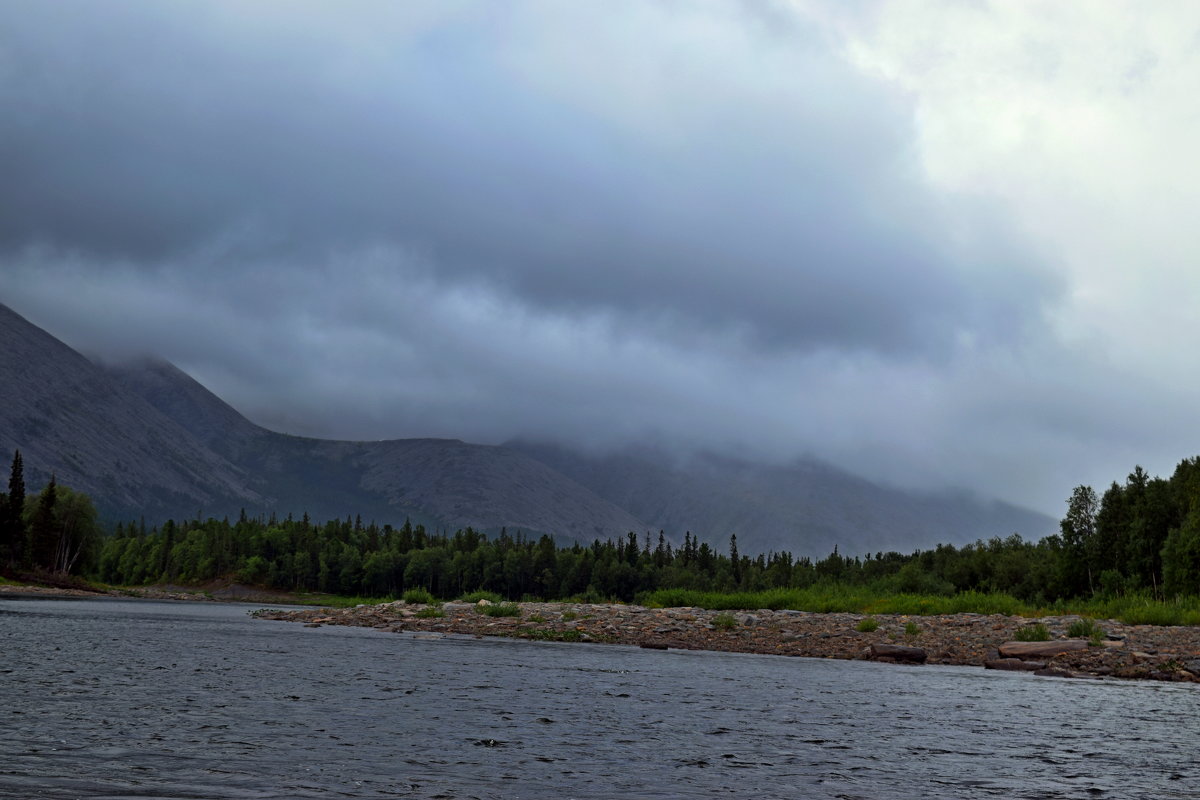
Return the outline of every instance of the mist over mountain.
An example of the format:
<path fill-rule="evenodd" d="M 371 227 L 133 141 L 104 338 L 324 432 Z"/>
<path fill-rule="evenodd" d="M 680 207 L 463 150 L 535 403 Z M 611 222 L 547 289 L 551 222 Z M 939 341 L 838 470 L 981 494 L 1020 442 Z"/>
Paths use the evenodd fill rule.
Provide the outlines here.
<path fill-rule="evenodd" d="M 267 508 L 279 514 L 308 512 L 319 519 L 357 514 L 398 525 L 407 517 L 428 525 L 496 531 L 502 527 L 588 540 L 642 528 L 641 521 L 534 459 L 514 450 L 447 439 L 410 439 L 369 442 L 323 440 L 276 433 L 253 424 L 184 373 L 166 362 L 143 361 L 109 369 L 110 374 L 146 399 L 162 413 L 176 419 L 215 452 L 252 474 L 269 496 Z"/>
<path fill-rule="evenodd" d="M 249 514 L 309 514 L 317 519 L 354 515 L 398 525 L 406 518 L 431 526 L 495 531 L 503 527 L 582 541 L 660 529 L 677 543 L 688 530 L 722 549 L 735 532 L 745 554 L 786 549 L 798 554 L 823 555 L 837 546 L 845 553 L 914 548 L 1019 532 L 1034 539 L 1054 530 L 1052 519 L 1027 510 L 958 493 L 922 494 L 880 486 L 813 460 L 774 467 L 706 452 L 683 457 L 642 447 L 594 457 L 558 445 L 518 441 L 501 447 L 428 437 L 373 442 L 322 440 L 279 433 L 257 426 L 181 370 L 162 360 L 144 359 L 117 365 L 97 365 L 8 309 L 0 305 L 0 387 L 0 448 L 23 450 L 29 484 L 40 485 L 53 471 L 61 482 L 90 494 L 109 519 L 234 515 L 244 508 Z"/>
<path fill-rule="evenodd" d="M 736 532 L 742 552 L 788 551 L 821 556 L 838 546 L 841 552 L 854 554 L 884 550 L 910 551 L 943 542 L 956 544 L 1019 532 L 1027 538 L 1039 538 L 1055 531 L 1056 522 L 1043 514 L 961 492 L 920 493 L 879 485 L 810 458 L 782 466 L 762 464 L 712 453 L 675 454 L 651 447 L 631 448 L 604 455 L 586 455 L 562 446 L 516 441 L 507 445 L 537 458 L 647 522 L 653 530 L 663 529 L 680 537 L 687 530 L 710 542 L 722 542 Z"/>

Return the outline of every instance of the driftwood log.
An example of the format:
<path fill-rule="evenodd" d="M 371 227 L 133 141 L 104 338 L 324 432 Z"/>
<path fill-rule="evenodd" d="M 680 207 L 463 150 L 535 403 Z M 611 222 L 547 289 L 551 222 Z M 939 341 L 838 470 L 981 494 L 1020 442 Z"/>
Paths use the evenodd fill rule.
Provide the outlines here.
<path fill-rule="evenodd" d="M 1062 640 L 1039 642 L 1026 642 L 1012 641 L 1001 644 L 998 649 L 1001 657 L 1022 659 L 1029 658 L 1049 658 L 1064 653 L 1086 650 L 1089 646 L 1087 641 L 1082 639 L 1067 639 Z"/>
<path fill-rule="evenodd" d="M 887 658 L 900 662 L 915 663 L 924 663 L 927 658 L 926 652 L 923 648 L 889 644 L 878 643 L 870 645 L 870 654 L 872 659 Z"/>

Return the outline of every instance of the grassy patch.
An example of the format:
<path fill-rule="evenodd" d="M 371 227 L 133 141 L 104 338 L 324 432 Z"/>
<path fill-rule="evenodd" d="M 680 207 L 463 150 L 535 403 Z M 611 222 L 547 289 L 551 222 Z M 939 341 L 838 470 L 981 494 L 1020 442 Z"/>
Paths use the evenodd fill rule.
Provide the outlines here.
<path fill-rule="evenodd" d="M 1014 637 L 1016 641 L 1029 642 L 1042 642 L 1050 640 L 1050 632 L 1044 624 L 1039 623 L 1020 628 L 1015 632 Z"/>
<path fill-rule="evenodd" d="M 872 617 L 866 617 L 858 622 L 856 626 L 856 631 L 867 633 L 876 631 L 879 626 L 879 622 Z"/>
<path fill-rule="evenodd" d="M 638 600 L 648 607 L 698 607 L 713 610 L 789 609 L 822 613 L 888 614 L 917 616 L 971 613 L 1032 617 L 1075 614 L 1098 619 L 1116 619 L 1127 624 L 1180 625 L 1200 626 L 1200 595 L 1163 601 L 1145 595 L 1133 594 L 1112 598 L 1099 598 L 1059 601 L 1048 607 L 1024 602 L 1010 595 L 1001 593 L 965 592 L 949 595 L 892 593 L 868 586 L 850 586 L 835 584 L 820 584 L 806 589 L 774 589 L 757 592 L 711 592 L 677 589 L 665 589 L 643 595 Z"/>
<path fill-rule="evenodd" d="M 389 602 L 391 598 L 335 595 L 314 593 L 310 594 L 301 593 L 294 595 L 289 595 L 284 591 L 284 597 L 294 597 L 296 602 L 300 604 L 315 605 L 332 608 L 347 608 L 362 605 L 378 605 Z"/>
<path fill-rule="evenodd" d="M 566 611 L 561 614 L 561 619 L 564 621 L 571 621 L 575 620 L 578 616 L 577 612 L 570 611 Z"/>
<path fill-rule="evenodd" d="M 676 589 L 660 590 L 641 597 L 642 604 L 652 607 L 677 607 L 690 606 L 716 610 L 789 609 L 822 613 L 838 613 L 937 615 L 970 612 L 985 614 L 1000 614 L 1038 616 L 1042 611 L 1005 594 L 969 592 L 949 596 L 887 593 L 868 587 L 829 584 L 802 589 L 775 589 L 758 592 L 736 592 L 726 593 Z"/>
<path fill-rule="evenodd" d="M 1056 603 L 1053 608 L 1053 612 L 1065 614 L 1073 613 L 1096 619 L 1115 619 L 1130 625 L 1141 624 L 1168 626 L 1181 625 L 1200 626 L 1200 596 L 1181 597 L 1168 600 L 1159 600 L 1147 594 L 1131 593 L 1117 597 L 1067 601 Z"/>
<path fill-rule="evenodd" d="M 446 616 L 445 613 L 440 605 L 431 605 L 417 611 L 414 617 L 421 618 L 442 618 Z"/>
<path fill-rule="evenodd" d="M 458 602 L 477 603 L 481 600 L 486 600 L 491 603 L 498 604 L 503 603 L 505 598 L 494 592 L 482 590 L 478 590 L 464 595 L 458 598 Z"/>
<path fill-rule="evenodd" d="M 1085 618 L 1071 624 L 1068 629 L 1067 636 L 1071 638 L 1077 638 L 1098 639 L 1104 637 L 1104 631 L 1096 624 L 1095 620 L 1089 618 Z"/>
<path fill-rule="evenodd" d="M 519 617 L 521 614 L 520 606 L 512 603 L 501 603 L 477 607 L 479 612 L 490 617 Z"/>
<path fill-rule="evenodd" d="M 724 613 L 716 615 L 711 622 L 713 628 L 720 630 L 730 631 L 736 628 L 738 624 L 736 619 L 731 614 Z"/>
<path fill-rule="evenodd" d="M 434 596 L 427 590 L 420 588 L 407 589 L 403 594 L 401 598 L 405 603 L 416 604 L 431 604 L 435 602 Z"/>
<path fill-rule="evenodd" d="M 905 635 L 911 637 L 917 637 L 922 633 L 921 628 L 914 622 L 910 621 L 905 624 Z"/>

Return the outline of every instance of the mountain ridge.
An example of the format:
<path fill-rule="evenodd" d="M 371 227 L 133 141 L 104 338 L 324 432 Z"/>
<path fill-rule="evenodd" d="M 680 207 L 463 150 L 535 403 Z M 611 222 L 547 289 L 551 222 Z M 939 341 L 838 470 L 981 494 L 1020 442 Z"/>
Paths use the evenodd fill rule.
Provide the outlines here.
<path fill-rule="evenodd" d="M 0 448 L 23 450 L 30 485 L 56 472 L 60 481 L 90 494 L 108 518 L 238 514 L 238 510 L 330 518 L 356 514 L 397 525 L 406 517 L 429 526 L 493 531 L 505 527 L 581 541 L 663 529 L 677 543 L 687 529 L 719 548 L 736 532 L 744 554 L 786 549 L 798 555 L 823 555 L 837 545 L 844 554 L 927 547 L 939 542 L 960 543 L 1018 531 L 1035 538 L 1054 529 L 1051 518 L 1018 507 L 946 493 L 925 495 L 884 487 L 812 459 L 774 467 L 705 452 L 681 458 L 643 447 L 592 457 L 559 445 L 516 441 L 497 446 L 430 438 L 356 442 L 316 439 L 272 431 L 257 425 L 183 371 L 161 358 L 144 358 L 121 364 L 96 364 L 0 304 L 0 385 L 8 396 L 0 406 Z"/>

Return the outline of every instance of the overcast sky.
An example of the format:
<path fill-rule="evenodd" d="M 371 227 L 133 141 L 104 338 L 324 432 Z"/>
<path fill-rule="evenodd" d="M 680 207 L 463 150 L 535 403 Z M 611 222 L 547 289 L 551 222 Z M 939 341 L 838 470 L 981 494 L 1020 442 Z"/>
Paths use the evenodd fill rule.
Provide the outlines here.
<path fill-rule="evenodd" d="M 6 2 L 0 8 L 0 301 L 84 352 L 113 359 L 153 353 L 175 362 L 257 422 L 287 432 L 345 438 L 445 436 L 495 444 L 520 435 L 602 448 L 649 440 L 784 460 L 808 454 L 904 487 L 963 486 L 1060 516 L 1073 485 L 1121 479 L 1137 462 L 1162 475 L 1200 450 L 1200 245 L 1193 216 L 1200 205 L 1200 4 L 1112 2 L 560 2 Z"/>

